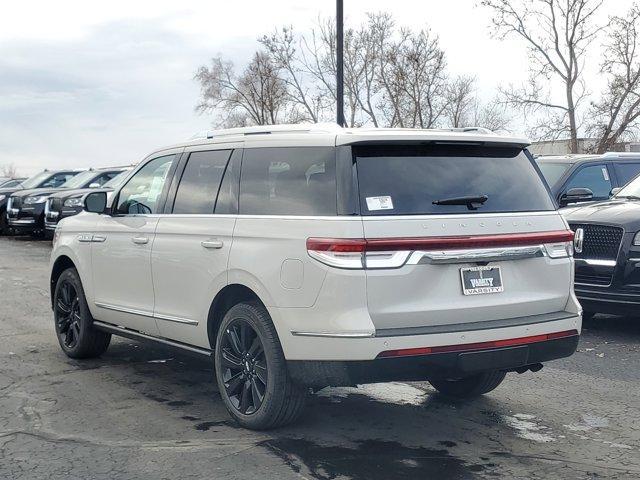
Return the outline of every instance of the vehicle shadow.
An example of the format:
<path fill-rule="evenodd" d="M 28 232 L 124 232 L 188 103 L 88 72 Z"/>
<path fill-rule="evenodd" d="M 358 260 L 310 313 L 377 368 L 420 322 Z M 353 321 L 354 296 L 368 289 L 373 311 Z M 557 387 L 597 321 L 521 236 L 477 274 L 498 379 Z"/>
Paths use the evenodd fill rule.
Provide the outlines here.
<path fill-rule="evenodd" d="M 592 318 L 583 322 L 583 327 L 587 333 L 610 334 L 617 336 L 622 336 L 626 338 L 635 337 L 640 341 L 640 317 L 620 316 L 597 314 Z"/>
<path fill-rule="evenodd" d="M 310 395 L 304 416 L 294 425 L 269 432 L 250 432 L 239 427 L 228 417 L 215 383 L 212 359 L 187 355 L 164 346 L 117 339 L 101 359 L 81 361 L 68 360 L 74 367 L 85 370 L 104 369 L 109 371 L 109 378 L 131 391 L 130 398 L 143 398 L 157 405 L 159 417 L 169 415 L 179 420 L 179 429 L 168 434 L 185 441 L 205 435 L 208 440 L 240 435 L 279 458 L 295 472 L 306 471 L 314 478 L 347 478 L 369 480 L 416 478 L 439 478 L 466 479 L 494 468 L 497 460 L 478 455 L 469 437 L 470 425 L 485 428 L 499 428 L 496 418 L 505 407 L 489 396 L 472 402 L 451 402 L 423 384 L 377 384 L 373 387 L 325 389 Z"/>

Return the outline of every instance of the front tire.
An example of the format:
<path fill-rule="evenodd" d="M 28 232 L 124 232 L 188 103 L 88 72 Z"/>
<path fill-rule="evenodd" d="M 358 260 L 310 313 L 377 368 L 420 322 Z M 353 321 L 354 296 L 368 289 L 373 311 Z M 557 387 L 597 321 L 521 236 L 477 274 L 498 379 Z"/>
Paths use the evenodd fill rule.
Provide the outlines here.
<path fill-rule="evenodd" d="M 243 427 L 256 430 L 261 430 L 279 427 L 294 422 L 303 411 L 306 395 L 305 389 L 293 383 L 288 373 L 286 362 L 278 337 L 268 312 L 262 305 L 256 302 L 235 304 L 225 315 L 218 330 L 215 348 L 215 370 L 220 394 L 227 409 L 233 419 Z"/>
<path fill-rule="evenodd" d="M 89 310 L 80 278 L 75 268 L 69 268 L 62 273 L 58 279 L 54 293 L 54 318 L 56 335 L 62 349 L 67 356 L 78 359 L 98 357 L 106 351 L 111 339 L 111 334 L 93 328 L 93 319 Z"/>
<path fill-rule="evenodd" d="M 480 396 L 493 390 L 499 386 L 506 376 L 506 372 L 500 371 L 489 371 L 460 379 L 450 380 L 430 380 L 431 385 L 439 392 L 448 397 L 456 399 L 468 399 Z"/>

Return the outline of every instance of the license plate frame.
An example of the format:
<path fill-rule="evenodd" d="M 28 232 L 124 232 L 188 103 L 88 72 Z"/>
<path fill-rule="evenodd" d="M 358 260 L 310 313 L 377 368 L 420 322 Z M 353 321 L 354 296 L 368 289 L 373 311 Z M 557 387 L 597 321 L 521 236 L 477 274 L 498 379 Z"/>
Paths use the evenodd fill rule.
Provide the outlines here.
<path fill-rule="evenodd" d="M 460 269 L 462 291 L 464 296 L 501 293 L 505 290 L 500 266 L 476 266 L 474 267 L 465 267 Z"/>

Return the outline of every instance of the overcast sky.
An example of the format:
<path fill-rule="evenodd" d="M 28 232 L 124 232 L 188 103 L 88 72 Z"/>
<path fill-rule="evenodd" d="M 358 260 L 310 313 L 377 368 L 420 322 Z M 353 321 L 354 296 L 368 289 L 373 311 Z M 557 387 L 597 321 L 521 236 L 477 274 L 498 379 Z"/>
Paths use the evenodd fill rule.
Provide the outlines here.
<path fill-rule="evenodd" d="M 3 3 L 0 19 L 0 165 L 14 163 L 22 174 L 32 174 L 44 168 L 103 166 L 136 162 L 155 148 L 187 139 L 195 133 L 209 128 L 213 118 L 194 113 L 199 93 L 198 85 L 191 79 L 196 69 L 214 55 L 221 54 L 242 65 L 255 48 L 257 37 L 285 24 L 292 24 L 299 32 L 311 28 L 319 16 L 334 14 L 335 0 L 248 0 L 232 2 L 183 0 L 179 2 L 162 0 L 149 1 L 113 0 L 108 2 L 51 0 L 36 1 L 22 0 Z M 346 22 L 353 24 L 361 22 L 366 12 L 391 11 L 399 24 L 417 28 L 430 27 L 440 38 L 447 55 L 450 72 L 477 75 L 482 96 L 491 97 L 499 83 L 520 82 L 526 79 L 526 49 L 517 41 L 502 42 L 492 39 L 488 12 L 475 4 L 477 0 L 345 0 Z M 622 13 L 632 1 L 610 0 L 604 13 Z M 599 58 L 590 61 L 592 85 L 598 85 L 597 66 Z"/>

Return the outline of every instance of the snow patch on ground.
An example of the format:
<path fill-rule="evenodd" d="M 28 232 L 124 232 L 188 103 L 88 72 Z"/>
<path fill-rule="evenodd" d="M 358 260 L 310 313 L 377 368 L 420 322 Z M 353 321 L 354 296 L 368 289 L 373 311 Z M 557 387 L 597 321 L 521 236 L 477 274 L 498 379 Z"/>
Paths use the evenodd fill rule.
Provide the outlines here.
<path fill-rule="evenodd" d="M 534 415 L 524 414 L 514 414 L 513 416 L 503 415 L 502 416 L 503 421 L 509 426 L 514 429 L 519 437 L 529 440 L 541 443 L 548 443 L 557 440 L 547 431 L 548 427 L 541 425 L 535 421 L 536 417 Z"/>
<path fill-rule="evenodd" d="M 604 417 L 599 417 L 594 415 L 588 414 L 582 414 L 581 417 L 581 422 L 577 423 L 573 423 L 568 425 L 562 425 L 567 429 L 574 432 L 586 432 L 594 429 L 606 427 L 609 425 L 609 420 Z"/>
<path fill-rule="evenodd" d="M 355 387 L 348 387 L 326 388 L 320 391 L 317 395 L 321 397 L 326 397 L 334 401 L 338 398 L 345 398 L 351 395 L 363 395 L 368 396 L 375 400 L 380 402 L 398 404 L 421 405 L 427 397 L 427 392 L 407 384 L 396 382 L 389 383 L 381 383 L 362 385 Z"/>

